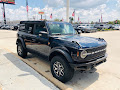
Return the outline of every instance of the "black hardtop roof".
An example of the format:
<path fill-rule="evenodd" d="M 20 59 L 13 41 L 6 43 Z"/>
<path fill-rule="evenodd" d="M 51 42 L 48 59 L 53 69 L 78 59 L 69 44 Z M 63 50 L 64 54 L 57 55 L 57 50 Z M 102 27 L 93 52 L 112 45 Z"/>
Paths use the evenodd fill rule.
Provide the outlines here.
<path fill-rule="evenodd" d="M 44 23 L 46 21 L 20 21 L 20 24 L 31 23 Z"/>
<path fill-rule="evenodd" d="M 31 23 L 39 23 L 52 22 L 56 22 L 63 23 L 67 23 L 69 22 L 65 22 L 53 21 L 20 21 L 20 24 Z"/>

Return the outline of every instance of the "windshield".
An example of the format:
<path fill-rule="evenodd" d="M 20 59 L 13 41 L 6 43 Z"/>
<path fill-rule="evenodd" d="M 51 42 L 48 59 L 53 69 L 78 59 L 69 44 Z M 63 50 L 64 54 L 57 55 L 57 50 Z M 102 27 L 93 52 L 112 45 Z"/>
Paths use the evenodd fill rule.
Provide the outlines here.
<path fill-rule="evenodd" d="M 76 32 L 71 24 L 67 23 L 55 22 L 47 22 L 48 28 L 49 30 L 52 35 L 57 35 L 55 34 L 59 35 L 72 34 L 76 34 Z"/>

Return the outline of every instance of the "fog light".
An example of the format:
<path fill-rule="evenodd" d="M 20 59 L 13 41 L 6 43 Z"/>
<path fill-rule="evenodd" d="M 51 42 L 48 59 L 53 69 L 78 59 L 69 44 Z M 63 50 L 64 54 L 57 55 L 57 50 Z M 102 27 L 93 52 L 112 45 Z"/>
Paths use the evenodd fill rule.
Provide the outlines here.
<path fill-rule="evenodd" d="M 81 53 L 81 58 L 86 58 L 87 56 L 87 51 L 83 50 Z"/>

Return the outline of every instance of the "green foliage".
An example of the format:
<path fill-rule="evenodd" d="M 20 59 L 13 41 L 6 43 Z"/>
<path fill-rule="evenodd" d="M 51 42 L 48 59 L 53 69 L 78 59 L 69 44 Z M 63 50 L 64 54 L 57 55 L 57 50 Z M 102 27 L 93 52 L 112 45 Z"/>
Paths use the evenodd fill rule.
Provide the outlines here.
<path fill-rule="evenodd" d="M 60 20 L 56 18 L 56 19 L 53 20 L 55 21 L 60 21 Z"/>
<path fill-rule="evenodd" d="M 69 17 L 70 23 L 73 23 L 73 19 L 74 21 L 73 17 Z"/>
<path fill-rule="evenodd" d="M 91 23 L 92 24 L 94 24 L 93 20 Z"/>
<path fill-rule="evenodd" d="M 114 22 L 110 21 L 109 20 L 108 24 L 114 24 Z"/>
<path fill-rule="evenodd" d="M 116 20 L 114 21 L 109 21 L 108 24 L 120 24 L 120 20 Z M 117 21 L 117 22 L 116 23 L 116 21 Z"/>
<path fill-rule="evenodd" d="M 78 24 L 78 22 L 73 23 L 76 24 Z"/>

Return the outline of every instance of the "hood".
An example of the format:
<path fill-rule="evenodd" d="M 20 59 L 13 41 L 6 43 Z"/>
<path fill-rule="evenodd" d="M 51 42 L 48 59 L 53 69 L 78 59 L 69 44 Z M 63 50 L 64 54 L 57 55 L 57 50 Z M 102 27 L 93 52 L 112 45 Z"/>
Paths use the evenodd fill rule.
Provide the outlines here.
<path fill-rule="evenodd" d="M 74 35 L 68 36 L 64 35 L 66 36 L 59 36 L 58 39 L 59 39 L 71 42 L 74 43 L 72 42 L 76 42 L 83 48 L 92 48 L 106 45 L 106 42 L 103 40 L 96 38 L 89 37 Z"/>

